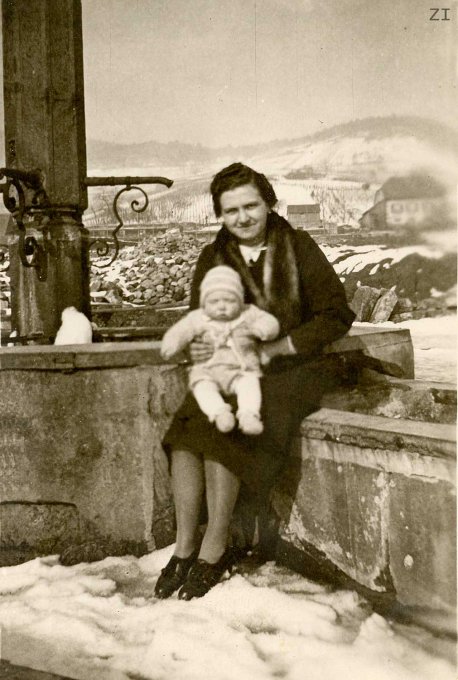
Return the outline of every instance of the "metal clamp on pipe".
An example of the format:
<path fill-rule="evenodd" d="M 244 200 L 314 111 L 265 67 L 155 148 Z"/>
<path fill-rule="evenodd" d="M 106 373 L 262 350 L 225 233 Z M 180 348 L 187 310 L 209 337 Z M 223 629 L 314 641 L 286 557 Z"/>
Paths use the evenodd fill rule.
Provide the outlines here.
<path fill-rule="evenodd" d="M 43 280 L 46 275 L 46 258 L 44 245 L 40 244 L 35 235 L 26 235 L 26 225 L 24 221 L 26 216 L 35 217 L 33 224 L 33 229 L 44 230 L 49 219 L 46 214 L 50 206 L 44 186 L 44 176 L 40 169 L 28 171 L 12 168 L 0 168 L 0 179 L 7 179 L 4 183 L 0 184 L 4 204 L 15 220 L 19 230 L 19 254 L 23 267 L 36 268 L 39 279 Z M 10 194 L 13 188 L 16 195 Z"/>

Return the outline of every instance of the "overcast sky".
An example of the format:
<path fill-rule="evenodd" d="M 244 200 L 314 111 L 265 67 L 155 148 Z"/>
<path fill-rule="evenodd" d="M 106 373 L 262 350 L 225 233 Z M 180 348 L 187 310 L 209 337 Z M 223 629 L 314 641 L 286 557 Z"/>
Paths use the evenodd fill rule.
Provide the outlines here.
<path fill-rule="evenodd" d="M 88 137 L 123 142 L 177 140 L 208 145 L 242 144 L 303 135 L 325 126 L 365 116 L 394 114 L 419 114 L 452 122 L 456 116 L 452 99 L 456 94 L 456 40 L 458 25 L 456 2 L 449 2 L 451 21 L 430 21 L 431 0 L 82 0 L 85 61 L 85 93 Z"/>

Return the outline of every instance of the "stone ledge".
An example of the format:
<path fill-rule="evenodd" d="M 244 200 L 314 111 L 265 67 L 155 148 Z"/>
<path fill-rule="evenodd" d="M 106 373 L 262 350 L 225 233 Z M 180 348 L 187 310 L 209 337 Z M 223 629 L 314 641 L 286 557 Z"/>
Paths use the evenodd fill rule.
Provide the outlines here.
<path fill-rule="evenodd" d="M 347 385 L 326 393 L 321 400 L 321 406 L 335 410 L 400 419 L 447 424 L 455 424 L 457 415 L 456 410 L 456 385 L 435 382 L 414 380 L 402 380 L 370 371 L 370 378 L 364 370 L 357 385 Z"/>
<path fill-rule="evenodd" d="M 0 348 L 0 370 L 20 370 L 24 369 L 69 371 L 81 369 L 127 367 L 141 365 L 152 365 L 165 363 L 160 356 L 160 343 L 157 339 L 147 341 L 95 343 L 84 345 L 72 345 L 58 346 L 48 345 Z M 354 327 L 347 335 L 325 348 L 325 353 L 356 354 L 364 355 L 371 361 L 369 365 L 396 376 L 409 378 L 413 378 L 413 350 L 409 331 L 404 329 L 389 329 Z"/>
<path fill-rule="evenodd" d="M 389 418 L 324 408 L 305 418 L 301 426 L 301 434 L 303 438 L 324 440 L 367 448 L 394 451 L 402 450 L 452 460 L 456 460 L 456 429 L 454 425 L 422 422 L 404 419 Z"/>
<path fill-rule="evenodd" d="M 0 370 L 23 370 L 23 369 L 68 371 L 81 369 L 100 368 L 114 368 L 163 364 L 164 362 L 160 355 L 160 341 L 145 341 L 141 342 L 98 343 L 82 345 L 71 345 L 59 346 L 47 345 L 4 348 L 0 349 Z"/>

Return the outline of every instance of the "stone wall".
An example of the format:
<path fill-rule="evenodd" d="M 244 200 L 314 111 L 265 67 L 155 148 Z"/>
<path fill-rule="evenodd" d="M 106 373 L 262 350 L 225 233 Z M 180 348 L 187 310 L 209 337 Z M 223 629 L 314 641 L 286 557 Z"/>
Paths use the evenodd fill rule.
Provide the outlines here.
<path fill-rule="evenodd" d="M 375 332 L 363 327 L 328 347 L 348 364 L 356 359 L 370 362 L 358 375 L 361 383 L 343 386 L 324 398 L 323 409 L 305 419 L 286 473 L 276 488 L 274 507 L 280 521 L 280 559 L 295 554 L 295 568 L 305 570 L 312 559 L 318 564 L 318 575 L 325 574 L 325 563 L 371 593 L 391 595 L 403 605 L 452 612 L 454 603 L 455 549 L 455 459 L 454 428 L 456 393 L 442 384 L 422 385 L 412 380 L 413 367 L 412 348 L 408 331 L 390 330 Z M 38 554 L 60 553 L 64 563 L 99 559 L 109 554 L 141 554 L 174 541 L 174 518 L 167 460 L 161 446 L 162 437 L 187 388 L 184 365 L 166 364 L 160 359 L 158 342 L 126 342 L 76 346 L 7 348 L 0 351 L 0 509 L 2 525 L 0 558 L 2 564 L 18 562 Z M 403 378 L 388 378 L 381 369 Z"/>
<path fill-rule="evenodd" d="M 280 520 L 280 561 L 317 572 L 335 569 L 368 592 L 391 596 L 397 603 L 413 610 L 435 612 L 447 629 L 454 630 L 456 611 L 456 454 L 454 425 L 372 415 L 323 408 L 303 421 L 300 438 L 293 450 L 291 463 L 274 493 L 274 508 Z"/>
<path fill-rule="evenodd" d="M 30 351 L 4 350 L 1 357 L 3 363 L 16 354 L 27 367 L 0 370 L 0 404 L 2 416 L 0 438 L 2 551 L 28 549 L 41 554 L 60 552 L 71 546 L 102 539 L 108 552 L 139 554 L 170 543 L 174 537 L 173 507 L 166 458 L 161 446 L 163 434 L 185 391 L 185 377 L 183 368 L 162 364 L 156 347 L 134 351 L 130 342 L 128 347 L 106 345 L 103 353 L 92 347 L 78 355 L 79 369 L 74 366 L 77 353 L 66 348 L 59 351 L 51 347 Z"/>

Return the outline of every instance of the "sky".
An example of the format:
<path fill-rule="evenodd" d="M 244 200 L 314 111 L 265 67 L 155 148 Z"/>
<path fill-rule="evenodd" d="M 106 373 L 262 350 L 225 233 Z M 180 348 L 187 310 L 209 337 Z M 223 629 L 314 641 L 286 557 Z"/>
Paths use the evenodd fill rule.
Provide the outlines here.
<path fill-rule="evenodd" d="M 456 0 L 448 1 L 450 21 L 431 21 L 431 0 L 175 0 L 82 0 L 87 137 L 128 143 L 154 140 L 162 142 L 177 141 L 213 146 L 239 145 L 301 136 L 340 122 L 371 116 L 398 114 L 421 115 L 452 123 L 456 120 L 456 55 L 458 23 Z"/>

